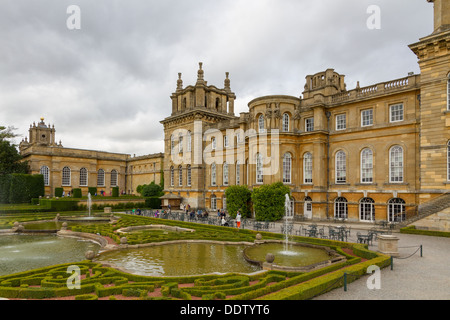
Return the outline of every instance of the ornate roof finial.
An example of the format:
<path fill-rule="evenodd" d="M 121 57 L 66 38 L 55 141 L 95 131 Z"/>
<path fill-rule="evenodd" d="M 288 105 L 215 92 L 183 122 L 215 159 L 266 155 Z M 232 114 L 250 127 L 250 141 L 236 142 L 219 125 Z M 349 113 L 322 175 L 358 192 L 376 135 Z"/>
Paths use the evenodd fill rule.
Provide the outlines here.
<path fill-rule="evenodd" d="M 226 78 L 224 82 L 225 89 L 230 89 L 230 85 L 229 72 L 224 73 L 226 74 Z"/>
<path fill-rule="evenodd" d="M 204 71 L 202 69 L 202 64 L 204 63 L 200 62 L 199 61 L 199 65 L 198 76 L 197 83 L 203 83 L 204 79 Z"/>
<path fill-rule="evenodd" d="M 183 88 L 183 82 L 181 78 L 182 73 L 178 73 L 177 88 L 177 90 L 182 90 Z"/>

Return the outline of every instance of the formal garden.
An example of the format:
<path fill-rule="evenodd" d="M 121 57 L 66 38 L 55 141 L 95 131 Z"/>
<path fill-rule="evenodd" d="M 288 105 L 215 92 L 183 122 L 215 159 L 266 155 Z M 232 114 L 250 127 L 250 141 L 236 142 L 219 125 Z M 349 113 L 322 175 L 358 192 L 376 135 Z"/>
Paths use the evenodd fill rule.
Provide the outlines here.
<path fill-rule="evenodd" d="M 289 200 L 289 189 L 281 183 L 259 187 L 250 192 L 246 186 L 231 186 L 226 191 L 228 209 L 227 224 L 222 226 L 216 213 L 194 218 L 186 211 L 165 212 L 160 209 L 161 185 L 150 184 L 139 187 L 140 196 L 119 195 L 116 188 L 109 197 L 91 188 L 87 196 L 74 189 L 69 197 L 56 187 L 53 197 L 44 196 L 44 184 L 42 175 L 30 175 L 27 164 L 22 162 L 14 146 L 7 139 L 14 136 L 9 129 L 0 126 L 0 272 L 0 299 L 111 300 L 243 300 L 264 299 L 273 300 L 296 299 L 309 299 L 345 285 L 365 275 L 369 266 L 387 267 L 391 262 L 390 257 L 368 249 L 368 244 L 342 241 L 285 232 L 269 232 L 269 228 L 259 226 L 282 220 L 288 207 L 284 199 Z M 319 252 L 320 258 L 304 264 L 302 254 L 316 256 L 309 251 Z M 242 225 L 238 229 L 235 223 L 237 211 L 242 214 Z M 281 259 L 282 255 L 295 257 L 293 266 Z M 259 255 L 251 256 L 249 248 L 265 249 Z M 252 210 L 256 215 L 249 220 Z"/>
<path fill-rule="evenodd" d="M 327 247 L 346 258 L 338 262 L 308 271 L 261 270 L 249 273 L 234 272 L 217 274 L 205 274 L 174 276 L 152 276 L 130 273 L 100 262 L 98 256 L 87 255 L 79 260 L 0 276 L 0 297 L 11 299 L 172 299 L 245 299 L 310 299 L 325 292 L 344 285 L 344 280 L 350 282 L 367 274 L 367 267 L 371 265 L 386 267 L 390 262 L 390 257 L 368 250 L 366 244 L 361 244 L 292 235 L 288 241 Z M 132 247 L 140 247 L 157 243 L 161 245 L 177 242 L 236 243 L 250 244 L 256 241 L 283 241 L 283 234 L 211 225 L 203 223 L 131 215 L 117 212 L 109 223 L 91 224 L 79 224 L 71 227 L 60 236 L 92 234 L 106 239 L 107 246 L 120 252 Z M 22 236 L 26 233 L 26 222 L 55 219 L 55 212 L 50 213 L 31 213 L 1 214 L 0 225 L 3 230 L 13 229 L 17 224 L 25 226 L 22 232 L 18 231 L 15 236 Z M 139 226 L 151 225 L 182 228 L 193 232 L 156 232 L 146 229 L 139 231 Z M 68 267 L 76 265 L 80 269 L 79 288 L 73 289 L 68 284 L 74 273 L 68 272 Z M 81 216 L 81 212 L 66 212 L 60 214 L 59 218 Z M 124 234 L 117 231 L 132 227 L 138 230 Z M 102 212 L 97 212 L 96 216 L 101 216 Z M 188 266 L 191 261 L 184 261 Z"/>

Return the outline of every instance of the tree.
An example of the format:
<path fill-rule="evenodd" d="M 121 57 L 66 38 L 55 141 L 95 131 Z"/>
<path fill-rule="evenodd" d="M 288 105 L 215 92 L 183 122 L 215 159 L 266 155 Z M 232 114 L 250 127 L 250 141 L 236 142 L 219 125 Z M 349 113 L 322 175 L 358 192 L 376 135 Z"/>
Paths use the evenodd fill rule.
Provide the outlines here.
<path fill-rule="evenodd" d="M 228 187 L 225 192 L 227 209 L 228 212 L 233 219 L 234 217 L 235 219 L 238 209 L 243 217 L 250 217 L 250 210 L 251 192 L 247 186 L 234 185 Z"/>
<path fill-rule="evenodd" d="M 152 181 L 150 184 L 146 185 L 139 185 L 136 190 L 138 190 L 136 191 L 142 195 L 140 196 L 147 197 L 158 197 L 163 195 L 163 188 L 158 184 L 156 184 Z"/>
<path fill-rule="evenodd" d="M 266 221 L 264 220 L 273 221 L 280 220 L 284 216 L 285 212 L 285 195 L 290 193 L 289 187 L 285 186 L 281 182 L 277 182 L 270 185 L 263 185 L 259 187 L 254 189 L 252 193 L 252 197 L 253 206 L 255 213 L 255 219 L 261 221 Z"/>
<path fill-rule="evenodd" d="M 29 171 L 28 162 L 22 161 L 22 157 L 19 153 L 15 145 L 8 140 L 17 136 L 13 133 L 14 127 L 8 127 L 0 126 L 0 174 L 21 173 L 28 173 Z"/>

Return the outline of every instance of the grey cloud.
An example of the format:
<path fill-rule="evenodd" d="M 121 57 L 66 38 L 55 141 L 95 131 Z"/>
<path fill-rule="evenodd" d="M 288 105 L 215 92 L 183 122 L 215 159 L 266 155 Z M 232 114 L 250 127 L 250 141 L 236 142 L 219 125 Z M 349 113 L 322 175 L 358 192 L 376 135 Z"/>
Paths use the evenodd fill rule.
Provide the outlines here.
<path fill-rule="evenodd" d="M 177 73 L 182 72 L 184 85 L 194 84 L 199 61 L 204 62 L 205 79 L 210 83 L 222 88 L 226 72 L 230 72 L 232 90 L 237 93 L 236 112 L 246 111 L 248 102 L 257 96 L 275 94 L 301 95 L 306 75 L 332 68 L 346 76 L 347 87 L 351 89 L 359 80 L 363 86 L 404 76 L 410 71 L 419 72 L 416 58 L 407 45 L 432 32 L 432 5 L 423 0 L 332 0 L 310 1 L 288 0 L 216 0 L 162 1 L 76 0 L 40 0 L 3 0 L 0 4 L 0 108 L 0 124 L 13 125 L 19 129 L 15 132 L 27 135 L 28 125 L 42 116 L 56 126 L 57 139 L 61 139 L 66 147 L 73 147 L 141 154 L 163 151 L 163 127 L 158 121 L 170 115 L 171 109 L 170 95 L 176 88 Z M 66 26 L 67 6 L 77 4 L 81 9 L 81 30 L 68 30 Z M 374 4 L 381 8 L 381 30 L 367 30 L 367 7 Z"/>

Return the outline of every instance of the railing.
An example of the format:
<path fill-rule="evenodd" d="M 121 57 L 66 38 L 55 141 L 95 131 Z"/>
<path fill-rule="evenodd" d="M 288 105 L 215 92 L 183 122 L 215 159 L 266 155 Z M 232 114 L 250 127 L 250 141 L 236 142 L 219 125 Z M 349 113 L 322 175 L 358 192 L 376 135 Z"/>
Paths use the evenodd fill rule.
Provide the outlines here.
<path fill-rule="evenodd" d="M 331 97 L 331 103 L 337 103 L 344 102 L 355 99 L 369 97 L 373 95 L 381 94 L 386 93 L 390 93 L 394 91 L 414 86 L 417 80 L 415 78 L 419 76 L 412 75 L 407 77 L 385 82 L 380 83 L 373 85 L 360 88 L 356 88 L 352 90 L 336 94 Z"/>

